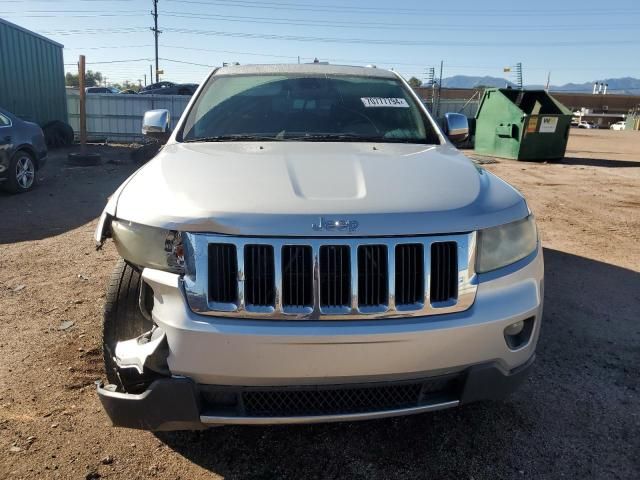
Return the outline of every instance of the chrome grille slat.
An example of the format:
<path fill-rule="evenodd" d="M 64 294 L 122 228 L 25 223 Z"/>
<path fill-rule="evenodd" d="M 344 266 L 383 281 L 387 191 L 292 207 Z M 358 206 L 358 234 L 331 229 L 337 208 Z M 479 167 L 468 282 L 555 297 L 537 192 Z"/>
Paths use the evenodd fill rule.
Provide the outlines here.
<path fill-rule="evenodd" d="M 313 293 L 312 289 L 313 281 L 312 254 L 311 247 L 302 245 L 285 245 L 282 249 L 282 262 L 281 260 L 283 281 L 282 288 L 282 302 L 283 308 L 293 307 L 294 308 L 313 308 Z"/>
<path fill-rule="evenodd" d="M 345 245 L 325 245 L 320 248 L 320 307 L 329 309 L 350 309 L 351 300 L 350 287 L 351 282 L 350 251 L 349 247 Z"/>
<path fill-rule="evenodd" d="M 283 320 L 341 320 L 425 316 L 463 311 L 473 303 L 477 289 L 477 277 L 474 270 L 476 233 L 398 238 L 250 238 L 208 234 L 185 234 L 188 250 L 193 257 L 187 264 L 187 271 L 182 281 L 189 305 L 194 312 L 212 316 Z M 208 267 L 220 264 L 220 275 L 235 279 L 232 295 L 220 284 L 217 291 L 211 283 Z M 230 254 L 221 258 L 212 245 L 223 245 L 236 250 L 236 259 Z M 369 253 L 368 261 L 359 266 L 359 250 Z M 328 276 L 336 281 L 327 282 Z"/>
<path fill-rule="evenodd" d="M 451 302 L 455 300 L 457 296 L 457 279 L 452 272 L 457 270 L 458 261 L 457 256 L 457 246 L 456 242 L 436 242 L 431 245 L 431 292 L 430 299 L 433 304 Z"/>
<path fill-rule="evenodd" d="M 273 247 L 269 245 L 245 245 L 245 308 L 249 309 L 251 306 L 264 307 L 275 307 L 275 269 Z"/>
<path fill-rule="evenodd" d="M 396 290 L 396 305 L 408 308 L 412 306 L 415 308 L 420 308 L 424 301 L 424 273 L 423 244 L 401 244 L 396 247 L 396 268 L 395 272 Z"/>
<path fill-rule="evenodd" d="M 237 283 L 236 281 L 237 273 L 235 269 L 236 257 L 236 249 L 234 245 L 230 244 L 210 244 L 208 250 L 209 260 L 208 264 L 209 280 L 209 297 L 214 301 L 220 303 L 232 303 L 237 301 Z"/>
<path fill-rule="evenodd" d="M 358 247 L 358 298 L 360 307 L 376 307 L 385 311 L 388 303 L 388 294 L 387 290 L 388 278 L 387 251 L 386 245 L 366 245 Z"/>

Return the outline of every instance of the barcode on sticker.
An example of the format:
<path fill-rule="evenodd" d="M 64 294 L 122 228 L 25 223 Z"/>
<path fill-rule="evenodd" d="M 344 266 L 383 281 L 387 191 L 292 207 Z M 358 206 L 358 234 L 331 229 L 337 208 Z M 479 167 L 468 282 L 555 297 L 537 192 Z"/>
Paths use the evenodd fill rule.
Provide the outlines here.
<path fill-rule="evenodd" d="M 365 107 L 390 107 L 409 108 L 408 104 L 404 98 L 396 98 L 374 97 L 362 97 L 361 99 Z"/>

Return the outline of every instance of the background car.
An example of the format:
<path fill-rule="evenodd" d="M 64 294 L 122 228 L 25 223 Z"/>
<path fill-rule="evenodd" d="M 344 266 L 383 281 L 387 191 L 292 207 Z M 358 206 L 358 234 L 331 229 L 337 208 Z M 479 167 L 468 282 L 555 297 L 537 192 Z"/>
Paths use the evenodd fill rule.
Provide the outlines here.
<path fill-rule="evenodd" d="M 140 90 L 139 94 L 151 94 L 174 95 L 193 95 L 198 87 L 198 84 L 178 84 L 168 81 L 163 81 L 157 83 L 151 84 Z"/>
<path fill-rule="evenodd" d="M 47 149 L 43 132 L 37 124 L 25 121 L 0 108 L 0 187 L 12 193 L 19 193 L 29 191 L 36 184 L 36 172 L 45 164 L 47 156 Z"/>
<path fill-rule="evenodd" d="M 593 129 L 598 128 L 594 123 L 586 121 L 582 121 L 578 123 L 578 128 L 583 129 Z"/>
<path fill-rule="evenodd" d="M 626 123 L 625 121 L 620 121 L 611 125 L 609 128 L 612 130 L 620 131 L 625 129 Z"/>
<path fill-rule="evenodd" d="M 104 94 L 102 93 L 111 94 L 115 94 L 122 93 L 117 88 L 111 87 L 87 87 L 84 91 L 88 94 Z"/>

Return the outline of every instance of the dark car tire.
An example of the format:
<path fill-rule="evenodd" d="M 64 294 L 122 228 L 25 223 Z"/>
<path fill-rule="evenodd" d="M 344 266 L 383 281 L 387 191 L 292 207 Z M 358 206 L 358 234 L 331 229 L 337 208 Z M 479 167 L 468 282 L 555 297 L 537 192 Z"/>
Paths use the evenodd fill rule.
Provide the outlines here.
<path fill-rule="evenodd" d="M 117 385 L 120 389 L 126 391 L 126 389 L 117 373 L 117 366 L 114 358 L 116 345 L 119 341 L 133 339 L 150 330 L 154 323 L 147 319 L 140 310 L 139 299 L 141 284 L 141 270 L 120 259 L 112 273 L 107 290 L 104 312 L 103 333 L 103 353 L 106 375 L 109 383 Z"/>
<path fill-rule="evenodd" d="M 34 157 L 30 153 L 25 150 L 19 150 L 12 156 L 9 166 L 7 180 L 2 184 L 5 190 L 11 193 L 23 193 L 32 189 L 37 184 L 37 178 L 36 163 Z M 30 174 L 25 174 L 31 177 L 26 183 L 24 177 L 19 174 L 24 170 L 24 164 L 30 165 L 29 170 Z"/>
<path fill-rule="evenodd" d="M 74 133 L 72 127 L 64 121 L 55 120 L 45 124 L 42 129 L 45 136 L 46 145 L 51 148 L 64 147 L 72 145 L 74 140 Z"/>

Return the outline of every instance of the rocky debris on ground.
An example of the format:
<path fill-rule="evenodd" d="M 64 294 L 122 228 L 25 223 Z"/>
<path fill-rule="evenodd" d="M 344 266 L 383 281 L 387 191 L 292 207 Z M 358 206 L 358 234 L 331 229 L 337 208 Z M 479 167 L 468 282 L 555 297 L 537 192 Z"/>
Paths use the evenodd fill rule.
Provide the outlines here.
<path fill-rule="evenodd" d="M 71 320 L 67 320 L 62 322 L 61 322 L 57 329 L 61 331 L 67 330 L 72 327 L 75 323 L 76 322 Z"/>

